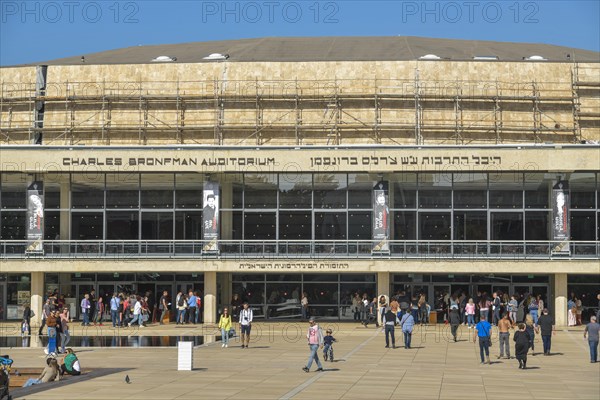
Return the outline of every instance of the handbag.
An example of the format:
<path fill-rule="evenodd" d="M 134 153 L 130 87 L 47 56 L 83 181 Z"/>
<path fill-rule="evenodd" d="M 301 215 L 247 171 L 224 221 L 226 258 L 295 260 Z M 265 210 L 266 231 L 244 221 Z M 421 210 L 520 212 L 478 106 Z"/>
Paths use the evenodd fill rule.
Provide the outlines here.
<path fill-rule="evenodd" d="M 234 328 L 230 328 L 228 332 L 228 335 L 231 339 L 231 337 L 235 337 L 236 333 L 235 329 Z"/>

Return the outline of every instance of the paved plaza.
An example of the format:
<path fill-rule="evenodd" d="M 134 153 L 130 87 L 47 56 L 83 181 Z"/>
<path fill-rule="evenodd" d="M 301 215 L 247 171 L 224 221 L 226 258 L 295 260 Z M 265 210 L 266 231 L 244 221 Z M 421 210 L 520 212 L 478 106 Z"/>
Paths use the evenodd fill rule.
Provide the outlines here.
<path fill-rule="evenodd" d="M 83 368 L 121 369 L 116 372 L 86 380 L 79 378 L 48 385 L 46 391 L 40 386 L 18 398 L 35 399 L 344 399 L 450 399 L 464 398 L 485 399 L 509 398 L 546 399 L 600 399 L 600 363 L 590 364 L 587 341 L 583 339 L 583 327 L 559 329 L 553 339 L 551 356 L 543 356 L 541 338 L 536 336 L 536 356 L 529 357 L 527 370 L 519 370 L 517 360 L 498 360 L 498 340 L 493 340 L 490 365 L 480 365 L 479 348 L 473 341 L 473 331 L 461 326 L 458 342 L 449 341 L 450 327 L 443 324 L 417 327 L 413 335 L 413 349 L 385 348 L 384 334 L 373 326 L 366 328 L 356 323 L 323 322 L 321 328 L 331 327 L 338 342 L 334 345 L 336 361 L 323 363 L 326 371 L 316 372 L 314 363 L 310 373 L 302 372 L 308 357 L 306 336 L 307 323 L 254 323 L 250 348 L 242 349 L 237 338 L 231 340 L 229 348 L 222 348 L 220 342 L 214 341 L 215 329 L 208 326 L 151 326 L 147 328 L 120 330 L 119 335 L 170 336 L 204 335 L 208 343 L 194 348 L 194 371 L 177 371 L 177 347 L 107 347 L 93 348 L 75 347 Z M 15 361 L 15 369 L 44 366 L 43 348 L 1 348 L 0 352 L 9 354 Z M 112 327 L 90 328 L 84 333 L 81 326 L 73 326 L 73 335 L 113 336 Z M 1 326 L 3 336 L 13 336 L 16 325 L 6 323 Z M 403 342 L 397 329 L 397 346 Z M 127 374 L 132 383 L 124 382 Z"/>

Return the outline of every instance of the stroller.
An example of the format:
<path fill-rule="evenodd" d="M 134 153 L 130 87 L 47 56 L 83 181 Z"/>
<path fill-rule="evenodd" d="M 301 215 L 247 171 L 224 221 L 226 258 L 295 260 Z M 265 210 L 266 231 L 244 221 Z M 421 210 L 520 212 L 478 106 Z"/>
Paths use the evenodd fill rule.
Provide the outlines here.
<path fill-rule="evenodd" d="M 0 358 L 0 400 L 12 400 L 12 396 L 9 393 L 9 384 L 10 376 L 9 376 L 11 368 L 13 361 L 8 355 L 2 355 Z"/>

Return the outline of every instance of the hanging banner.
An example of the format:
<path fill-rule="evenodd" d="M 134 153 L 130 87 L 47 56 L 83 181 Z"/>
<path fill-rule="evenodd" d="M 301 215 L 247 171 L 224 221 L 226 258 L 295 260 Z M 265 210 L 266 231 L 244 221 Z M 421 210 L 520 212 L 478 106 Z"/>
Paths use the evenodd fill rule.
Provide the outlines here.
<path fill-rule="evenodd" d="M 373 192 L 373 214 L 372 237 L 374 241 L 372 251 L 374 253 L 389 253 L 389 245 L 390 227 L 388 200 L 388 182 L 382 181 L 375 185 Z"/>
<path fill-rule="evenodd" d="M 218 252 L 219 222 L 219 187 L 217 183 L 212 182 L 208 182 L 204 184 L 203 195 L 203 212 L 202 216 L 203 226 L 203 253 L 213 253 Z"/>
<path fill-rule="evenodd" d="M 27 205 L 26 228 L 28 244 L 26 248 L 26 253 L 43 253 L 44 216 L 44 207 L 43 182 L 34 182 L 27 188 Z"/>
<path fill-rule="evenodd" d="M 569 253 L 570 249 L 568 243 L 570 237 L 569 214 L 570 205 L 569 186 L 568 181 L 559 181 L 553 186 L 552 195 L 552 208 L 553 206 L 552 222 L 553 240 L 558 242 L 553 249 L 553 253 Z"/>

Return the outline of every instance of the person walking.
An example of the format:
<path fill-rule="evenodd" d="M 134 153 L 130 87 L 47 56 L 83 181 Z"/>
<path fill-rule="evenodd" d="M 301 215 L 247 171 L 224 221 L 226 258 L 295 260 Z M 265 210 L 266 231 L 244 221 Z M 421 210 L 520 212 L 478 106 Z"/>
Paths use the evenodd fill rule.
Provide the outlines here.
<path fill-rule="evenodd" d="M 414 318 L 410 312 L 405 312 L 402 317 L 400 321 L 400 327 L 403 333 L 404 337 L 404 345 L 405 349 L 410 349 L 411 347 L 412 332 L 413 332 L 415 322 Z"/>
<path fill-rule="evenodd" d="M 508 307 L 509 317 L 513 326 L 515 326 L 517 322 L 518 303 L 515 295 L 512 295 L 507 307 Z"/>
<path fill-rule="evenodd" d="M 515 356 L 519 363 L 519 369 L 526 369 L 527 357 L 529 346 L 529 337 L 526 331 L 526 327 L 524 323 L 518 323 L 518 331 L 514 335 L 513 340 L 515 343 Z"/>
<path fill-rule="evenodd" d="M 497 359 L 503 358 L 506 352 L 506 359 L 510 359 L 510 348 L 509 344 L 510 334 L 509 329 L 513 326 L 509 318 L 508 313 L 505 313 L 502 319 L 498 320 L 499 339 L 500 353 Z"/>
<path fill-rule="evenodd" d="M 482 314 L 480 317 L 480 321 L 475 327 L 474 338 L 474 342 L 478 336 L 479 340 L 479 344 L 480 352 L 481 364 L 485 363 L 490 364 L 489 353 L 490 342 L 491 336 L 491 324 L 487 321 L 487 317 Z M 485 354 L 485 360 L 484 357 L 484 352 Z"/>
<path fill-rule="evenodd" d="M 137 295 L 135 303 L 134 306 L 133 317 L 132 321 L 128 323 L 129 328 L 130 327 L 136 322 L 137 322 L 139 327 L 144 327 L 143 323 L 142 310 L 141 296 Z"/>
<path fill-rule="evenodd" d="M 221 331 L 222 339 L 222 347 L 228 348 L 229 338 L 229 332 L 232 326 L 232 320 L 230 314 L 229 316 L 228 308 L 224 308 L 223 313 L 220 317 L 218 327 Z"/>
<path fill-rule="evenodd" d="M 90 314 L 91 304 L 89 298 L 89 294 L 85 294 L 83 299 L 82 300 L 80 305 L 83 318 L 83 321 L 82 326 L 90 326 Z"/>
<path fill-rule="evenodd" d="M 112 295 L 110 302 L 110 306 L 111 320 L 113 328 L 120 325 L 119 308 L 119 304 L 120 300 L 117 296 L 117 294 L 115 291 Z"/>
<path fill-rule="evenodd" d="M 185 322 L 185 315 L 186 309 L 188 305 L 186 295 L 182 293 L 181 292 L 179 297 L 178 295 L 177 306 L 177 323 L 175 324 L 182 324 L 182 326 Z"/>
<path fill-rule="evenodd" d="M 103 297 L 99 295 L 96 305 L 96 311 L 94 324 L 97 324 L 96 323 L 100 326 L 104 325 L 103 324 L 103 318 L 105 310 L 105 306 L 103 301 Z"/>
<path fill-rule="evenodd" d="M 250 338 L 251 326 L 253 319 L 253 311 L 249 306 L 248 302 L 244 302 L 242 310 L 240 312 L 239 321 L 241 334 L 241 338 L 242 344 L 241 348 L 248 348 Z"/>
<path fill-rule="evenodd" d="M 596 316 L 590 316 L 590 323 L 587 324 L 585 328 L 583 336 L 585 340 L 587 338 L 590 350 L 590 362 L 595 364 L 598 360 L 598 351 L 600 328 L 600 324 L 598 324 Z"/>
<path fill-rule="evenodd" d="M 69 310 L 66 306 L 59 315 L 60 319 L 57 323 L 60 323 L 61 327 L 60 333 L 61 341 L 61 353 L 65 353 L 66 347 L 70 341 L 70 333 L 68 324 L 70 319 Z"/>
<path fill-rule="evenodd" d="M 309 325 L 307 336 L 310 353 L 307 364 L 306 366 L 302 368 L 303 371 L 308 373 L 314 360 L 317 364 L 317 372 L 323 371 L 323 368 L 318 356 L 318 351 L 319 347 L 323 348 L 324 341 L 322 332 L 318 325 L 315 321 L 313 317 L 309 317 Z"/>
<path fill-rule="evenodd" d="M 425 294 L 421 294 L 418 301 L 419 317 L 419 321 L 421 325 L 428 323 L 429 319 L 427 308 L 427 303 Z"/>
<path fill-rule="evenodd" d="M 538 313 L 539 309 L 538 302 L 536 298 L 532 296 L 530 296 L 530 301 L 528 307 L 529 313 L 533 319 L 533 323 L 537 327 L 539 314 Z"/>
<path fill-rule="evenodd" d="M 385 336 L 385 341 L 386 343 L 385 348 L 389 348 L 389 339 L 391 335 L 392 346 L 394 349 L 396 348 L 395 343 L 395 325 L 399 323 L 398 319 L 397 314 L 390 309 L 388 309 L 383 317 L 382 322 L 384 326 Z"/>
<path fill-rule="evenodd" d="M 542 314 L 538 319 L 538 323 L 536 329 L 541 335 L 543 343 L 544 355 L 546 356 L 550 355 L 552 334 L 553 336 L 555 333 L 555 322 L 553 318 L 549 316 L 549 312 L 547 308 L 543 308 Z"/>
<path fill-rule="evenodd" d="M 306 292 L 303 292 L 303 295 L 301 301 L 301 317 L 302 321 L 303 321 L 307 320 L 308 316 L 308 306 L 309 304 L 307 294 Z"/>
<path fill-rule="evenodd" d="M 459 305 L 453 304 L 450 308 L 449 317 L 449 321 L 451 328 L 451 333 L 453 337 L 454 342 L 457 342 L 457 332 L 460 325 Z"/>
<path fill-rule="evenodd" d="M 492 325 L 496 327 L 500 319 L 500 312 L 501 302 L 500 297 L 497 292 L 493 292 L 492 311 Z"/>
<path fill-rule="evenodd" d="M 159 309 L 161 313 L 159 321 L 159 325 L 163 325 L 164 324 L 163 319 L 164 321 L 165 316 L 167 316 L 169 310 L 168 295 L 168 291 L 164 290 L 162 295 L 159 301 Z"/>
<path fill-rule="evenodd" d="M 474 328 L 475 324 L 475 318 L 476 306 L 473 300 L 473 298 L 469 298 L 468 302 L 465 306 L 465 311 L 467 318 L 467 324 L 469 329 L 470 329 Z"/>
<path fill-rule="evenodd" d="M 532 351 L 532 356 L 535 356 L 534 350 L 535 332 L 535 327 L 531 315 L 527 314 L 525 318 L 525 330 L 528 336 L 529 340 L 529 347 Z"/>
<path fill-rule="evenodd" d="M 489 313 L 489 308 L 491 303 L 487 298 L 487 294 L 484 292 L 481 297 L 479 304 L 480 316 L 480 318 L 484 318 L 487 322 Z"/>
<path fill-rule="evenodd" d="M 39 326 L 38 336 L 42 336 L 43 332 L 43 329 L 46 324 L 46 321 L 52 310 L 51 309 L 51 300 L 48 298 L 42 308 L 42 319 L 40 327 Z"/>

